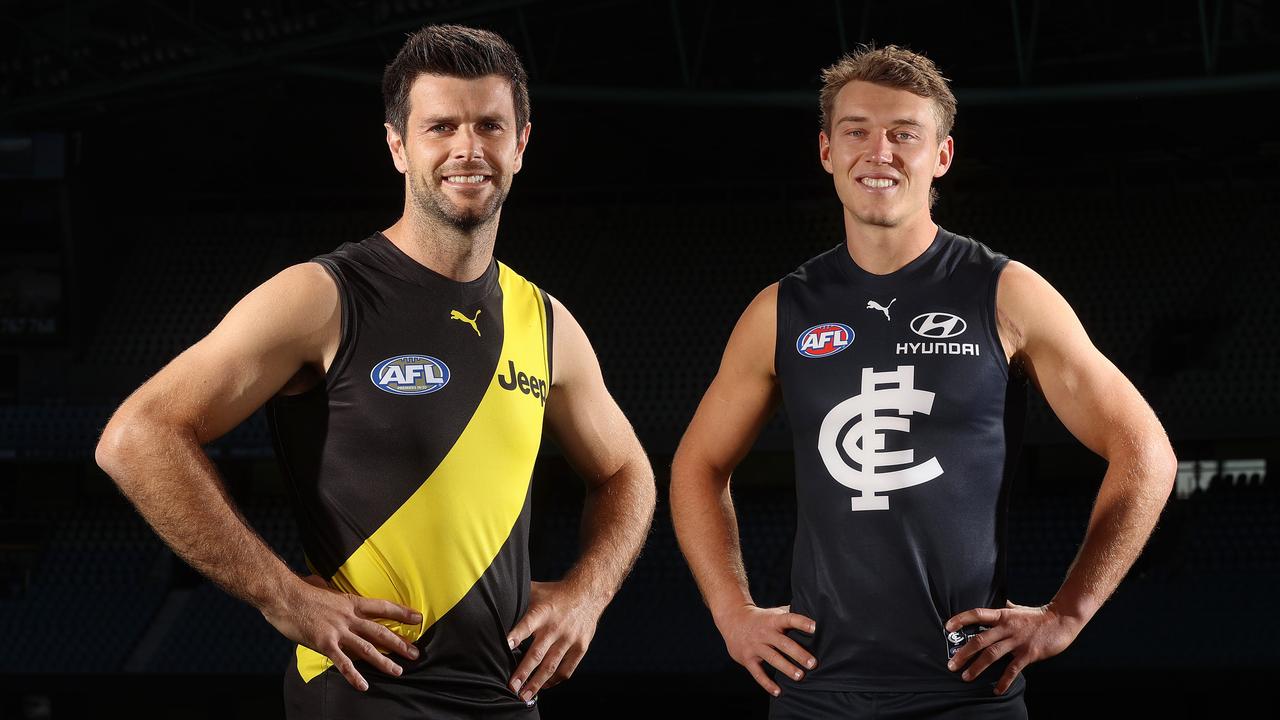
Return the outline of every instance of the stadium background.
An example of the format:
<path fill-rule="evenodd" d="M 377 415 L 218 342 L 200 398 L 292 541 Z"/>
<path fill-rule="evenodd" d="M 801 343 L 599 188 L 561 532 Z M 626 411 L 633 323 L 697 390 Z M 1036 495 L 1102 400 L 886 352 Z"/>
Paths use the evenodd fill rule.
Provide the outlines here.
<path fill-rule="evenodd" d="M 1280 457 L 1280 326 L 1277 119 L 1267 109 L 1280 99 L 1280 6 L 1259 0 L 900 3 L 869 0 L 752 4 L 704 0 L 564 2 L 425 0 L 235 3 L 93 1 L 0 4 L 0 717 L 280 716 L 280 679 L 290 648 L 255 611 L 220 592 L 167 551 L 93 463 L 93 446 L 112 409 L 137 385 L 208 330 L 248 290 L 284 267 L 389 225 L 400 211 L 402 188 L 384 149 L 378 78 L 406 33 L 430 21 L 465 22 L 499 31 L 519 49 L 531 73 L 533 139 L 502 218 L 496 255 L 564 300 L 594 340 L 609 386 L 648 447 L 662 492 L 652 535 L 573 681 L 541 696 L 545 718 L 641 714 L 763 717 L 766 697 L 727 656 L 674 543 L 665 492 L 672 450 L 713 373 L 734 320 L 757 290 L 842 239 L 838 200 L 816 157 L 817 71 L 861 41 L 904 44 L 929 54 L 955 83 L 957 163 L 939 185 L 938 222 L 1030 264 L 1064 292 L 1099 347 L 1135 382 L 1165 423 L 1181 462 L 1177 489 L 1148 548 L 1117 593 L 1064 655 L 1028 669 L 1031 717 L 1073 717 L 1126 710 L 1168 717 L 1223 717 L 1271 694 L 1280 664 L 1274 621 L 1280 578 L 1279 491 L 1266 472 Z M 1010 524 L 1009 590 L 1016 603 L 1047 602 L 1078 546 L 1105 463 L 1079 446 L 1037 396 L 1032 399 Z M 734 479 L 747 567 L 759 603 L 786 602 L 793 501 L 788 429 L 780 412 Z M 300 567 L 300 547 L 260 414 L 209 448 L 248 518 L 287 561 Z M 555 578 L 573 560 L 582 487 L 549 441 L 534 477 L 534 578 Z"/>

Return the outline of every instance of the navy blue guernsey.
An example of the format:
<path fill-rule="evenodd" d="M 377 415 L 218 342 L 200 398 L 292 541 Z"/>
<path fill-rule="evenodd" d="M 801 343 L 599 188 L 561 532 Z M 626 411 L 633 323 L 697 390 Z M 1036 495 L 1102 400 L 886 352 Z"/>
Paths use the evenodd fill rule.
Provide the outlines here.
<path fill-rule="evenodd" d="M 945 666 L 950 655 L 977 627 L 949 637 L 943 626 L 952 615 L 977 607 L 1005 606 L 1005 516 L 1025 407 L 1025 380 L 1010 373 L 994 321 L 997 278 L 1008 260 L 982 244 L 939 228 L 928 250 L 896 272 L 875 276 L 856 265 L 843 244 L 815 257 L 779 282 L 775 367 L 793 432 L 798 518 L 792 570 L 792 610 L 816 620 L 816 635 L 790 634 L 816 656 L 819 665 L 799 684 L 780 676 L 786 690 L 913 692 L 973 688 Z M 1008 660 L 994 664 L 976 683 L 995 683 Z"/>

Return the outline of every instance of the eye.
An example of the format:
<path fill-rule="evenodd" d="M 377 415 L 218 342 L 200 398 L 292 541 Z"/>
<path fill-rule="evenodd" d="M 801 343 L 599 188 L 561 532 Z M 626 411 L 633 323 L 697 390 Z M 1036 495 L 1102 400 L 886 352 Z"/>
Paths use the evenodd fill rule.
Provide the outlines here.
<path fill-rule="evenodd" d="M 899 141 L 907 141 L 915 139 L 915 135 L 913 133 L 902 131 L 895 134 Z"/>
<path fill-rule="evenodd" d="M 449 125 L 443 123 L 439 123 L 428 128 L 428 132 L 433 133 L 440 133 L 445 132 L 451 129 Z"/>
<path fill-rule="evenodd" d="M 848 136 L 855 137 L 862 137 L 867 133 L 861 129 L 852 129 L 844 133 Z"/>
<path fill-rule="evenodd" d="M 487 131 L 498 132 L 502 130 L 502 125 L 496 122 L 487 122 L 482 125 L 482 128 Z"/>

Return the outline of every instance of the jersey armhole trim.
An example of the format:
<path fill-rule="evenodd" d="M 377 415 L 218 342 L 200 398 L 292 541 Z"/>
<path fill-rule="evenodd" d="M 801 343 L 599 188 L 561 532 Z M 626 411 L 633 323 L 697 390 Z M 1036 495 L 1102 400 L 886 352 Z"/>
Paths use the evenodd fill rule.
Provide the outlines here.
<path fill-rule="evenodd" d="M 786 305 L 783 301 L 783 288 L 787 278 L 783 277 L 777 283 L 777 290 L 775 294 L 775 316 L 773 364 L 773 373 L 775 384 L 781 386 L 781 364 L 783 327 L 787 327 L 785 315 Z"/>
<path fill-rule="evenodd" d="M 987 335 L 997 366 L 1003 374 L 1007 382 L 1010 373 L 1009 362 L 1005 355 L 1003 345 L 1000 339 L 997 312 L 997 296 L 1000 278 L 1010 259 L 1002 256 L 998 258 L 995 266 L 990 274 L 989 285 L 984 316 L 984 322 L 987 326 Z"/>
<path fill-rule="evenodd" d="M 334 281 L 338 291 L 340 304 L 340 333 L 339 344 L 332 363 L 324 374 L 324 387 L 326 391 L 331 391 L 336 380 L 346 368 L 354 351 L 358 320 L 356 313 L 356 305 L 351 296 L 351 292 L 339 268 L 332 260 L 325 258 L 316 258 L 311 260 L 322 266 Z"/>
<path fill-rule="evenodd" d="M 548 394 L 554 386 L 555 377 L 553 371 L 554 345 L 554 309 L 549 294 L 541 288 L 537 288 L 543 304 L 545 321 L 545 337 L 546 369 L 548 384 Z"/>

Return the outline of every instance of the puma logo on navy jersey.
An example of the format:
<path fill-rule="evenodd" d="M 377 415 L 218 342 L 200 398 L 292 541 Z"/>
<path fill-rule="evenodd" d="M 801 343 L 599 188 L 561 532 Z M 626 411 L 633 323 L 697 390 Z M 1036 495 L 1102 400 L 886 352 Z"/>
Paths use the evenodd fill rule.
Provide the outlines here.
<path fill-rule="evenodd" d="M 874 300 L 868 301 L 865 309 L 874 309 L 883 312 L 887 320 L 891 320 L 889 309 L 896 300 L 894 297 L 887 306 L 882 305 Z"/>
<path fill-rule="evenodd" d="M 370 375 L 372 382 L 380 389 L 386 392 L 399 395 L 419 395 L 432 393 L 441 389 L 448 383 L 450 375 L 448 367 L 439 359 L 423 355 L 403 355 L 384 360 L 374 367 Z"/>
<path fill-rule="evenodd" d="M 522 393 L 539 400 L 541 405 L 545 405 L 547 393 L 547 386 L 545 380 L 529 375 L 524 372 L 517 372 L 513 361 L 508 360 L 508 374 L 510 379 L 505 378 L 499 373 L 497 379 L 501 388 L 509 391 L 518 389 Z"/>

